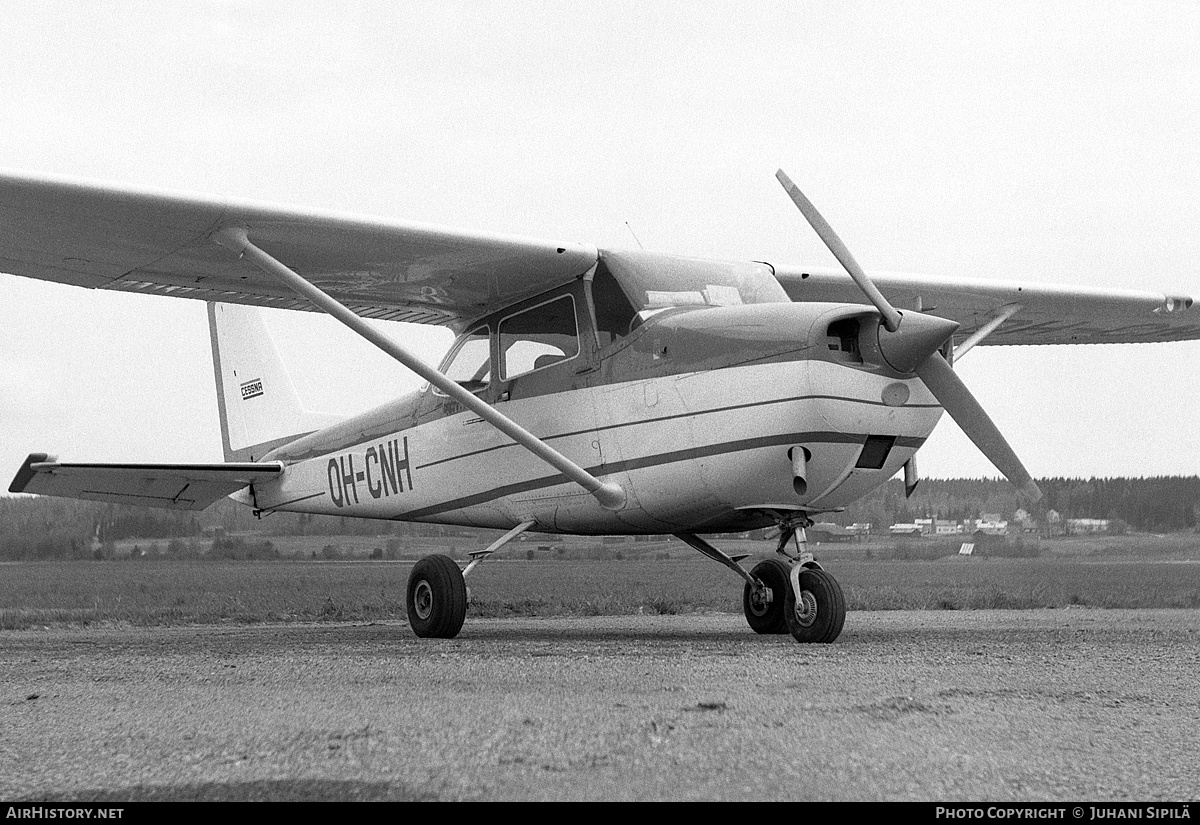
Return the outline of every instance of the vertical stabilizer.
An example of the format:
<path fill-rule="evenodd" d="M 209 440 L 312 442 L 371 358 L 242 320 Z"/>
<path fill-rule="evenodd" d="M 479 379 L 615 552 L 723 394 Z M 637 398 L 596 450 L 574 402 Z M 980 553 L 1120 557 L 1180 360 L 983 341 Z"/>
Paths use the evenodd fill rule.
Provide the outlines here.
<path fill-rule="evenodd" d="M 258 459 L 271 449 L 341 419 L 337 416 L 310 412 L 304 409 L 291 379 L 286 370 L 259 310 L 248 306 L 209 302 L 207 306 L 224 455 L 226 461 L 250 461 Z"/>

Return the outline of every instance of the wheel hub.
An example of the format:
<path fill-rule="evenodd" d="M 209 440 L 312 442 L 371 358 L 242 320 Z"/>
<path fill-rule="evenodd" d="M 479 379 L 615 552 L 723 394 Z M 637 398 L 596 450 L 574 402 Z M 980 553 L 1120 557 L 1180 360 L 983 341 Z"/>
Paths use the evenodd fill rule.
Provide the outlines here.
<path fill-rule="evenodd" d="M 816 621 L 817 615 L 817 603 L 814 594 L 808 590 L 802 590 L 795 606 L 795 615 L 798 624 L 803 627 L 809 627 Z"/>
<path fill-rule="evenodd" d="M 765 615 L 768 611 L 773 600 L 772 590 L 760 581 L 752 591 L 750 597 L 750 609 L 753 614 L 760 617 Z"/>
<path fill-rule="evenodd" d="M 413 596 L 414 608 L 416 613 L 420 619 L 425 620 L 429 618 L 432 612 L 433 604 L 433 593 L 430 585 L 426 580 L 421 580 L 415 587 Z"/>

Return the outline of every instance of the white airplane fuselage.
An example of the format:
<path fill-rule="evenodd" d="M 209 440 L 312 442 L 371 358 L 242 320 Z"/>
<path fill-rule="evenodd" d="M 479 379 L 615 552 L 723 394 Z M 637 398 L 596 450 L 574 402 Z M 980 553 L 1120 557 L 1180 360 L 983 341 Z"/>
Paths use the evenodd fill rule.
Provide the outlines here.
<path fill-rule="evenodd" d="M 494 407 L 600 478 L 620 485 L 628 495 L 626 506 L 613 511 L 487 423 L 428 386 L 371 411 L 310 434 L 262 456 L 288 465 L 279 478 L 236 496 L 259 509 L 505 528 L 533 520 L 536 531 L 593 534 L 743 531 L 772 523 L 771 512 L 817 512 L 841 509 L 891 478 L 924 442 L 943 412 L 919 378 L 903 376 L 830 344 L 829 324 L 841 318 L 873 320 L 870 310 L 858 305 L 766 304 L 756 306 L 699 308 L 656 316 L 615 344 L 496 388 Z M 806 459 L 799 470 L 793 458 L 799 448 Z M 536 389 L 523 397 L 521 382 Z"/>

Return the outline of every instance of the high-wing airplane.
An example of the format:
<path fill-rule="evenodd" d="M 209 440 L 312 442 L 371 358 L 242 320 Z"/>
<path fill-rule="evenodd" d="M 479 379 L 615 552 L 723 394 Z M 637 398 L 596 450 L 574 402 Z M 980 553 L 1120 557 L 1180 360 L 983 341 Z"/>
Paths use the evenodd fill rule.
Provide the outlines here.
<path fill-rule="evenodd" d="M 291 511 L 496 528 L 508 531 L 463 568 L 448 556 L 432 555 L 415 564 L 406 589 L 409 620 L 417 636 L 453 638 L 463 626 L 469 598 L 465 579 L 483 559 L 525 531 L 582 534 L 673 534 L 742 578 L 745 619 L 757 633 L 789 633 L 800 642 L 833 642 L 843 627 L 846 605 L 837 581 L 807 552 L 803 530 L 817 513 L 837 511 L 903 471 L 908 491 L 917 483 L 915 455 L 945 410 L 1003 474 L 1031 500 L 1041 495 L 1023 465 L 952 368 L 974 345 L 1174 341 L 1200 338 L 1200 318 L 1185 295 L 866 273 L 810 202 L 781 170 L 784 189 L 845 270 L 804 269 L 750 261 L 716 261 L 458 231 L 424 225 L 15 174 L 0 175 L 0 271 L 64 284 L 207 300 L 225 461 L 211 464 L 76 464 L 33 453 L 18 470 L 9 491 L 199 510 L 227 495 L 263 513 Z M 259 316 L 259 306 L 325 311 L 426 379 L 424 388 L 342 421 L 305 411 Z M 371 317 L 450 326 L 459 336 L 436 370 L 366 320 Z M 703 537 L 775 525 L 780 529 L 778 554 L 748 569 Z"/>

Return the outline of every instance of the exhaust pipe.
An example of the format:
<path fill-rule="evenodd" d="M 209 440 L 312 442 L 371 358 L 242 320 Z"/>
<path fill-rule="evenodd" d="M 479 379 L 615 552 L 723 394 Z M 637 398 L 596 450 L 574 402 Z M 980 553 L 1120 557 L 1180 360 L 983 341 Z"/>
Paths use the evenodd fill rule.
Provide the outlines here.
<path fill-rule="evenodd" d="M 788 449 L 788 457 L 792 464 L 793 489 L 800 497 L 807 494 L 807 463 L 811 458 L 811 452 L 799 444 Z"/>

